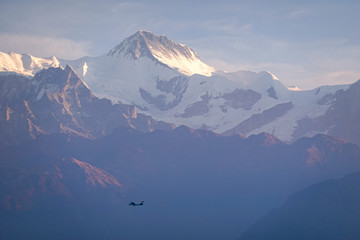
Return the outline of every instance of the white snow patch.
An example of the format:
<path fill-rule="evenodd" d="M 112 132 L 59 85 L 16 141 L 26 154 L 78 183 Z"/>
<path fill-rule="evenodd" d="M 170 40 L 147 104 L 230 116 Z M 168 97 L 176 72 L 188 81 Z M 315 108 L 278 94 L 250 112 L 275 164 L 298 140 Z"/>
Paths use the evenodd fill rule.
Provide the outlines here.
<path fill-rule="evenodd" d="M 81 75 L 85 76 L 87 72 L 88 67 L 86 63 L 87 62 L 84 62 L 83 69 L 83 74 Z"/>
<path fill-rule="evenodd" d="M 288 86 L 287 88 L 291 91 L 303 91 L 303 89 L 298 88 L 300 87 L 294 86 Z"/>

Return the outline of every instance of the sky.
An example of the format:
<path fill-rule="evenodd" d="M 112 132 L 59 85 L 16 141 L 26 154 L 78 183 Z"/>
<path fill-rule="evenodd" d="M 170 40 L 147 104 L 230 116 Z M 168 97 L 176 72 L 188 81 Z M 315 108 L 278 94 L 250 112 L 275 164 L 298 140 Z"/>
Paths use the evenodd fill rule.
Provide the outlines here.
<path fill-rule="evenodd" d="M 244 0 L 224 0 L 220 1 L 210 0 L 181 0 L 176 1 L 166 0 L 139 1 L 93 0 L 62 1 L 22 0 L 0 0 L 0 51 L 4 52 L 29 53 L 38 57 L 47 57 L 54 56 L 64 59 L 75 59 L 85 56 L 99 56 L 105 54 L 113 47 L 123 40 L 141 29 L 150 31 L 157 35 L 165 35 L 170 39 L 188 46 L 195 50 L 201 59 L 218 70 L 231 71 L 245 70 L 254 71 L 271 71 L 285 86 L 297 86 L 304 89 L 309 89 L 324 85 L 345 84 L 354 82 L 360 78 L 360 1 L 356 0 L 299 1 L 287 0 Z"/>

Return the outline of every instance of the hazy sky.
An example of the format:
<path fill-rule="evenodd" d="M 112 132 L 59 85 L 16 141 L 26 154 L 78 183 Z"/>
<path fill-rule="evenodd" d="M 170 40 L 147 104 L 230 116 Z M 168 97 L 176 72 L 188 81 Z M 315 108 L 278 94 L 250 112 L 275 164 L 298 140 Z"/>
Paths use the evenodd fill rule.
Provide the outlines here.
<path fill-rule="evenodd" d="M 235 70 L 270 71 L 286 85 L 295 85 L 306 89 L 328 84 L 350 83 L 360 79 L 360 0 L 299 1 L 285 0 L 281 1 L 259 0 L 246 1 L 236 0 L 208 1 L 184 0 L 172 1 L 168 0 L 138 1 L 95 0 L 91 1 L 80 0 L 74 1 L 33 1 L 0 0 L 0 51 L 7 52 L 29 53 L 35 56 L 48 57 L 53 55 L 65 59 L 74 59 L 85 55 L 98 56 L 106 53 L 114 46 L 140 29 L 148 30 L 158 35 L 164 34 L 170 39 L 187 45 L 195 50 L 203 61 L 220 70 L 237 71 Z"/>

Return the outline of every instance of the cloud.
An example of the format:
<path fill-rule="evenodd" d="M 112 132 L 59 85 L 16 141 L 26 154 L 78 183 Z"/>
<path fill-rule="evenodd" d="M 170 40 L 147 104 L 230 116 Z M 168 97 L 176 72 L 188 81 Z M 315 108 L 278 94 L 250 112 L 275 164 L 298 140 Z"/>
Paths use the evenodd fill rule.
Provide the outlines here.
<path fill-rule="evenodd" d="M 331 72 L 326 75 L 325 75 L 327 79 L 326 80 L 331 82 L 332 81 L 339 81 L 344 83 L 348 83 L 345 79 L 350 79 L 356 80 L 360 79 L 360 71 L 339 71 L 335 72 Z M 352 80 L 351 82 L 353 82 Z"/>
<path fill-rule="evenodd" d="M 75 59 L 84 56 L 88 55 L 88 51 L 90 47 L 91 43 L 87 41 L 78 42 L 64 38 L 55 38 L 43 36 L 28 35 L 6 34 L 0 34 L 0 44 L 1 48 L 0 51 L 7 52 L 28 53 L 34 56 L 41 57 L 47 57 L 54 56 L 65 59 Z"/>
<path fill-rule="evenodd" d="M 215 32 L 218 34 L 237 35 L 241 34 L 245 34 L 252 31 L 253 24 L 250 23 L 246 24 L 241 23 L 236 19 L 215 19 L 217 20 L 212 20 L 202 21 L 195 24 L 198 28 L 207 30 L 207 31 L 211 32 Z M 194 22 L 189 22 L 189 26 L 194 25 Z"/>
<path fill-rule="evenodd" d="M 354 44 L 350 44 L 349 40 L 342 38 L 335 39 L 333 38 L 302 42 L 281 40 L 262 36 L 258 34 L 251 33 L 246 35 L 236 36 L 217 36 L 210 38 L 199 39 L 196 41 L 192 41 L 189 45 L 196 49 L 199 55 L 203 61 L 219 70 L 231 71 L 246 70 L 258 72 L 266 70 L 271 72 L 278 77 L 283 84 L 289 86 L 295 85 L 303 89 L 311 89 L 323 85 L 344 84 L 352 83 L 360 78 L 360 71 L 357 66 L 360 66 L 360 45 Z"/>
<path fill-rule="evenodd" d="M 124 10 L 125 10 L 130 7 L 138 7 L 142 5 L 140 3 L 128 2 L 121 2 L 119 3 L 118 3 L 114 6 L 112 8 L 112 12 L 114 13 L 118 13 Z"/>
<path fill-rule="evenodd" d="M 308 14 L 309 14 L 310 11 L 305 9 L 300 9 L 293 11 L 285 15 L 287 16 L 284 17 L 289 18 L 295 18 L 305 16 Z"/>
<path fill-rule="evenodd" d="M 360 71 L 347 70 L 343 71 L 328 71 L 320 72 L 319 74 L 315 74 L 311 75 L 311 78 L 305 80 L 311 81 L 315 84 L 311 87 L 314 88 L 323 85 L 330 85 L 347 84 L 351 84 L 360 79 Z"/>

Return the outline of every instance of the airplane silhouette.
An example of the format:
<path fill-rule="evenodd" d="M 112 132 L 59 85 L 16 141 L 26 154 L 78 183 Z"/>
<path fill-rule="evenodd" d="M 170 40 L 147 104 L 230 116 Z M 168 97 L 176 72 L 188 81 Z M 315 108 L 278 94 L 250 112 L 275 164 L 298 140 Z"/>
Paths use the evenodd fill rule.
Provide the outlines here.
<path fill-rule="evenodd" d="M 144 200 L 139 203 L 138 204 L 134 202 L 130 202 L 129 205 L 130 206 L 135 206 L 133 207 L 138 206 L 143 206 L 144 204 Z"/>

